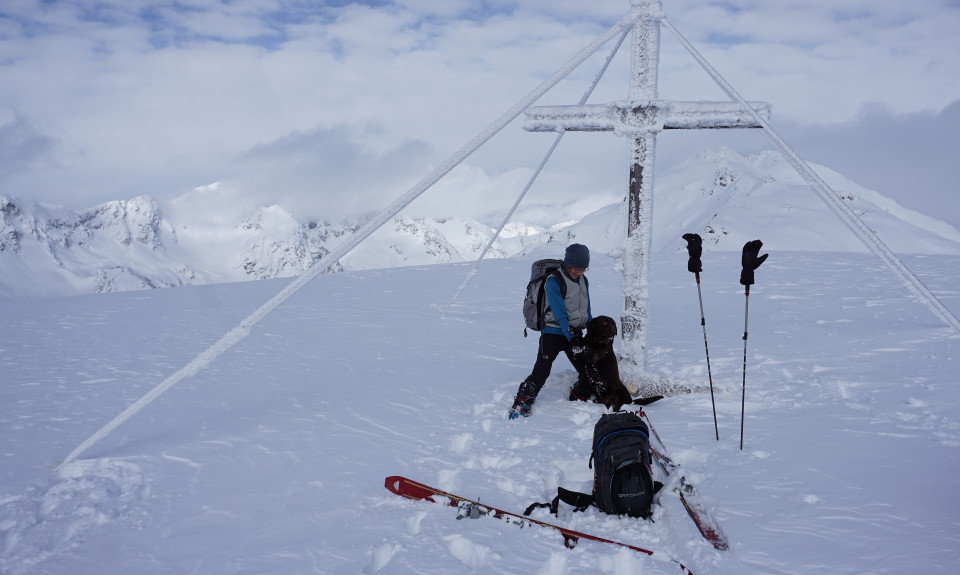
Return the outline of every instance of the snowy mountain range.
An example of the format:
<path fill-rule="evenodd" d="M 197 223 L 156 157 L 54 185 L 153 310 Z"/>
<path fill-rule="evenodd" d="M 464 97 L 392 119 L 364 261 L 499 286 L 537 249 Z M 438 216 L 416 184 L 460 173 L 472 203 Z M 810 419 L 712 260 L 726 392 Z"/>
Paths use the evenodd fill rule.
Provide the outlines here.
<path fill-rule="evenodd" d="M 79 212 L 42 204 L 31 204 L 0 194 L 0 297 L 40 297 L 241 281 L 296 276 L 366 222 L 363 218 L 333 224 L 316 218 L 301 218 L 276 205 L 255 207 L 243 213 L 223 212 L 217 206 L 228 200 L 218 184 L 195 189 L 164 207 L 148 196 L 111 202 Z M 767 249 L 850 252 L 867 250 L 779 155 L 771 151 L 748 157 L 724 148 L 710 150 L 657 175 L 654 211 L 654 252 L 682 249 L 682 233 L 701 233 L 711 250 L 734 251 L 756 236 L 757 222 L 780 233 L 763 239 Z M 496 229 L 466 217 L 414 218 L 400 215 L 342 259 L 332 271 L 372 269 L 476 260 Z M 814 165 L 818 173 L 895 253 L 960 254 L 960 231 L 947 223 L 911 210 L 828 169 Z M 601 209 L 573 224 L 550 230 L 513 221 L 494 243 L 486 258 L 504 258 L 535 251 L 558 252 L 573 239 L 604 253 L 615 253 L 621 248 L 625 225 L 624 202 Z"/>

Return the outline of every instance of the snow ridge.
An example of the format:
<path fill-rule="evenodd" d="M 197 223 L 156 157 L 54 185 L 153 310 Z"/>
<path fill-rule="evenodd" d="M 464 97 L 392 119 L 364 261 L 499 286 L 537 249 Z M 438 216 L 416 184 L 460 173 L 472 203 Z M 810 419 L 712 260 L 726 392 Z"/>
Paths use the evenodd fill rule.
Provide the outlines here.
<path fill-rule="evenodd" d="M 235 196 L 213 184 L 176 199 L 167 211 L 146 195 L 77 212 L 49 205 L 28 205 L 13 197 L 0 196 L 0 297 L 28 297 L 110 292 L 298 276 L 367 224 L 369 217 L 334 223 L 317 218 L 299 218 L 280 206 L 253 206 L 237 212 Z M 777 152 L 767 151 L 748 158 L 722 147 L 704 152 L 658 175 L 654 203 L 654 252 L 683 250 L 683 233 L 701 233 L 710 249 L 737 252 L 763 228 L 768 249 L 865 253 L 866 248 Z M 474 261 L 494 235 L 494 228 L 468 217 L 412 217 L 400 214 L 335 264 L 328 272 Z M 943 221 L 915 212 L 826 168 L 814 166 L 820 175 L 879 237 L 896 253 L 960 254 L 960 231 Z M 511 221 L 487 253 L 490 259 L 545 252 L 556 256 L 570 240 L 585 243 L 595 251 L 611 254 L 622 253 L 626 211 L 621 201 L 570 224 L 553 229 Z"/>

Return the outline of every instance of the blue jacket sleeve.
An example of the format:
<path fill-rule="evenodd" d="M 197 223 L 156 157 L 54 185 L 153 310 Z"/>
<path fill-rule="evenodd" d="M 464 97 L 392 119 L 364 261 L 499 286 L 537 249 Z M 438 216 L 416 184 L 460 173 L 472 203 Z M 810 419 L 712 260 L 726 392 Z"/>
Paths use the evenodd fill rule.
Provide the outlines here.
<path fill-rule="evenodd" d="M 545 291 L 548 303 L 552 312 L 564 335 L 568 340 L 572 339 L 572 335 L 569 330 L 569 322 L 564 303 L 564 299 L 560 291 L 558 280 L 554 277 L 550 275 L 545 282 Z"/>

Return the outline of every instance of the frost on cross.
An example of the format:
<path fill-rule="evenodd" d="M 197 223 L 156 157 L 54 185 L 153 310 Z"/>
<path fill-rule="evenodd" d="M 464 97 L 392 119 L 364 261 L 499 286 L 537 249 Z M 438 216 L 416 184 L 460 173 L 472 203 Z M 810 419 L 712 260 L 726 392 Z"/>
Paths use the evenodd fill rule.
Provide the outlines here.
<path fill-rule="evenodd" d="M 627 233 L 624 248 L 624 311 L 621 320 L 622 341 L 620 367 L 626 381 L 633 387 L 632 391 L 654 391 L 652 380 L 646 376 L 646 336 L 649 257 L 652 232 L 653 198 L 653 170 L 657 132 L 675 129 L 762 128 L 752 113 L 737 102 L 693 102 L 663 101 L 657 99 L 657 83 L 661 20 L 665 18 L 659 1 L 631 0 L 633 7 L 641 12 L 632 32 L 632 71 L 628 100 L 596 105 L 532 107 L 526 111 L 525 130 L 537 132 L 609 131 L 628 138 L 630 143 L 630 160 L 628 190 Z M 750 102 L 749 106 L 765 119 L 770 116 L 770 104 L 763 102 Z"/>

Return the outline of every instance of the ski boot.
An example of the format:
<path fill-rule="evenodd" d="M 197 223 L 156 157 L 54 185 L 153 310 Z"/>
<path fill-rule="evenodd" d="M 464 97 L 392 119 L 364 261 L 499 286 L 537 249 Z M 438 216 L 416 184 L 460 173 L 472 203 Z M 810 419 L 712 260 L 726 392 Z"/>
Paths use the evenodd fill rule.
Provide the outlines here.
<path fill-rule="evenodd" d="M 511 421 L 521 416 L 528 417 L 530 414 L 533 402 L 533 398 L 522 398 L 517 396 L 509 412 L 508 417 Z"/>

